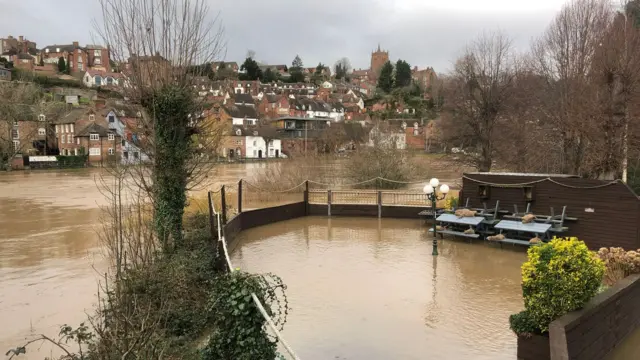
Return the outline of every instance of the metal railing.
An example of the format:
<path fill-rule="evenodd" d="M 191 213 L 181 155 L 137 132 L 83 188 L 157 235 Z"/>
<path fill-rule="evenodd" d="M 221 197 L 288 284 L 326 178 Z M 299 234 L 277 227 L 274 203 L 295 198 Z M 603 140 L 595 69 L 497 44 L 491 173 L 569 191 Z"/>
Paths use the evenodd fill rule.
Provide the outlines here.
<path fill-rule="evenodd" d="M 420 192 L 384 191 L 366 190 L 310 190 L 308 199 L 310 204 L 316 204 L 325 205 L 329 204 L 342 205 L 373 205 L 396 206 L 408 206 L 425 207 L 432 206 L 426 195 Z"/>
<path fill-rule="evenodd" d="M 262 315 L 280 343 L 290 356 L 295 360 L 300 360 L 289 344 L 285 341 L 277 327 L 269 315 L 261 302 L 253 291 L 251 295 L 254 303 Z M 230 272 L 236 271 L 231 262 L 224 234 L 223 225 L 221 219 L 221 213 L 215 210 L 215 204 L 211 201 L 212 197 L 210 199 L 210 209 L 215 220 L 215 225 L 217 229 L 218 241 L 222 243 L 223 250 L 227 266 Z"/>

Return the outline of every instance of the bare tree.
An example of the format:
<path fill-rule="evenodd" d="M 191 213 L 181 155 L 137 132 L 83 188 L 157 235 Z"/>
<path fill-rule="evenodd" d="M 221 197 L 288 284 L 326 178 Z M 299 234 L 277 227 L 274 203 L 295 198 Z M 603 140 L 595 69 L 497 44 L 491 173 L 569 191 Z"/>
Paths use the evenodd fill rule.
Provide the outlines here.
<path fill-rule="evenodd" d="M 469 136 L 477 151 L 470 155 L 472 164 L 480 171 L 490 171 L 494 157 L 496 136 L 496 128 L 508 105 L 514 83 L 513 59 L 511 41 L 505 34 L 498 32 L 484 34 L 468 46 L 463 56 L 456 61 L 454 69 L 447 82 L 447 93 L 445 97 L 445 107 L 446 117 L 450 124 L 449 129 L 458 129 L 457 133 Z"/>
<path fill-rule="evenodd" d="M 186 191 L 199 185 L 210 171 L 219 146 L 213 142 L 222 140 L 222 127 L 211 127 L 206 114 L 205 98 L 199 97 L 194 85 L 194 66 L 214 62 L 221 54 L 224 48 L 223 33 L 217 17 L 210 17 L 206 0 L 100 0 L 103 16 L 102 20 L 96 27 L 104 42 L 109 45 L 114 60 L 126 63 L 126 97 L 139 104 L 146 110 L 138 126 L 145 135 L 141 143 L 141 150 L 149 157 L 152 164 L 151 168 L 139 167 L 134 177 L 140 187 L 146 191 L 154 206 L 154 215 L 157 234 L 165 251 L 180 245 L 182 241 L 182 217 L 186 203 Z M 214 128 L 220 132 L 212 132 Z"/>
<path fill-rule="evenodd" d="M 542 37 L 534 43 L 532 51 L 533 60 L 532 65 L 536 74 L 544 79 L 543 87 L 533 95 L 537 95 L 541 105 L 537 114 L 537 119 L 552 124 L 552 128 L 558 135 L 558 139 L 562 147 L 560 172 L 567 173 L 582 174 L 588 171 L 585 166 L 587 160 L 587 150 L 591 141 L 601 134 L 594 128 L 597 123 L 598 111 L 597 91 L 590 78 L 597 50 L 603 39 L 603 32 L 607 27 L 611 14 L 608 3 L 604 0 L 573 0 L 561 10 Z"/>

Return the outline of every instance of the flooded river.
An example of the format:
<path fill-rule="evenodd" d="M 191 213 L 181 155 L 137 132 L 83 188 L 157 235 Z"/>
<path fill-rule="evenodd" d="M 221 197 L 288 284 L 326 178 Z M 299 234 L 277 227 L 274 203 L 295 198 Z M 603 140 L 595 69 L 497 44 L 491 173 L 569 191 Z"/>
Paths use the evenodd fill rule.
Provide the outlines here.
<path fill-rule="evenodd" d="M 97 282 L 106 269 L 97 234 L 100 223 L 100 206 L 105 205 L 105 199 L 96 186 L 96 180 L 103 173 L 96 168 L 75 170 L 18 172 L 0 173 L 0 290 L 0 354 L 24 342 L 24 339 L 38 334 L 57 335 L 60 325 L 67 324 L 75 326 L 86 319 L 85 312 L 92 312 L 98 287 Z M 254 179 L 258 173 L 267 167 L 277 165 L 273 163 L 249 163 L 245 164 L 225 164 L 216 166 L 199 190 L 218 188 L 222 184 L 234 184 L 240 179 Z M 23 359 L 39 360 L 49 353 L 46 346 Z M 452 177 L 456 170 L 445 169 L 428 176 Z"/>
<path fill-rule="evenodd" d="M 444 240 L 438 258 L 431 255 L 431 242 L 419 220 L 308 217 L 251 229 L 240 234 L 240 243 L 232 255 L 232 263 L 250 272 L 277 273 L 288 287 L 289 303 L 292 307 L 283 335 L 302 359 L 444 359 L 513 360 L 516 356 L 516 337 L 509 329 L 508 316 L 523 309 L 520 284 L 520 267 L 527 255 L 521 251 L 503 250 L 481 244 Z"/>

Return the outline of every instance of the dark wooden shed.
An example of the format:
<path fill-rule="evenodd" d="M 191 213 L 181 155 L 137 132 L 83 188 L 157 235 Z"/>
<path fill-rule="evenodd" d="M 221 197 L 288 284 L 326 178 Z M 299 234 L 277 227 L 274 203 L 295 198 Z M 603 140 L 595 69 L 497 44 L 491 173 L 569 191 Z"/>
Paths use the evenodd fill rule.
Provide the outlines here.
<path fill-rule="evenodd" d="M 596 250 L 602 247 L 622 247 L 628 250 L 640 248 L 640 199 L 627 185 L 619 181 L 593 180 L 567 175 L 506 173 L 464 173 L 463 178 L 463 187 L 460 200 L 462 206 L 468 198 L 471 207 L 482 207 L 484 202 L 489 207 L 494 207 L 498 199 L 500 203 L 500 209 L 513 212 L 515 203 L 520 211 L 524 211 L 529 201 L 531 205 L 531 211 L 537 215 L 549 215 L 552 206 L 556 215 L 561 214 L 563 206 L 567 206 L 566 216 L 577 218 L 577 221 L 566 221 L 565 224 L 569 229 L 566 236 L 575 236 L 584 241 L 591 249 Z"/>

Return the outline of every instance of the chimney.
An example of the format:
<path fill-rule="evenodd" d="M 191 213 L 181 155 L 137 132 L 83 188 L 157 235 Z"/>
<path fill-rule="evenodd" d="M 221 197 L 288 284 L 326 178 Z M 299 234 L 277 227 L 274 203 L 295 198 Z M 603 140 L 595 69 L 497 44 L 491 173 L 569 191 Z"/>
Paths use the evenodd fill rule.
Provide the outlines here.
<path fill-rule="evenodd" d="M 23 36 L 19 36 L 19 41 L 22 42 L 24 41 L 24 37 Z"/>
<path fill-rule="evenodd" d="M 73 43 L 73 47 L 76 48 L 80 47 L 79 46 L 79 42 L 78 41 L 74 41 Z"/>
<path fill-rule="evenodd" d="M 414 71 L 418 71 L 418 67 L 416 66 L 414 66 Z"/>

